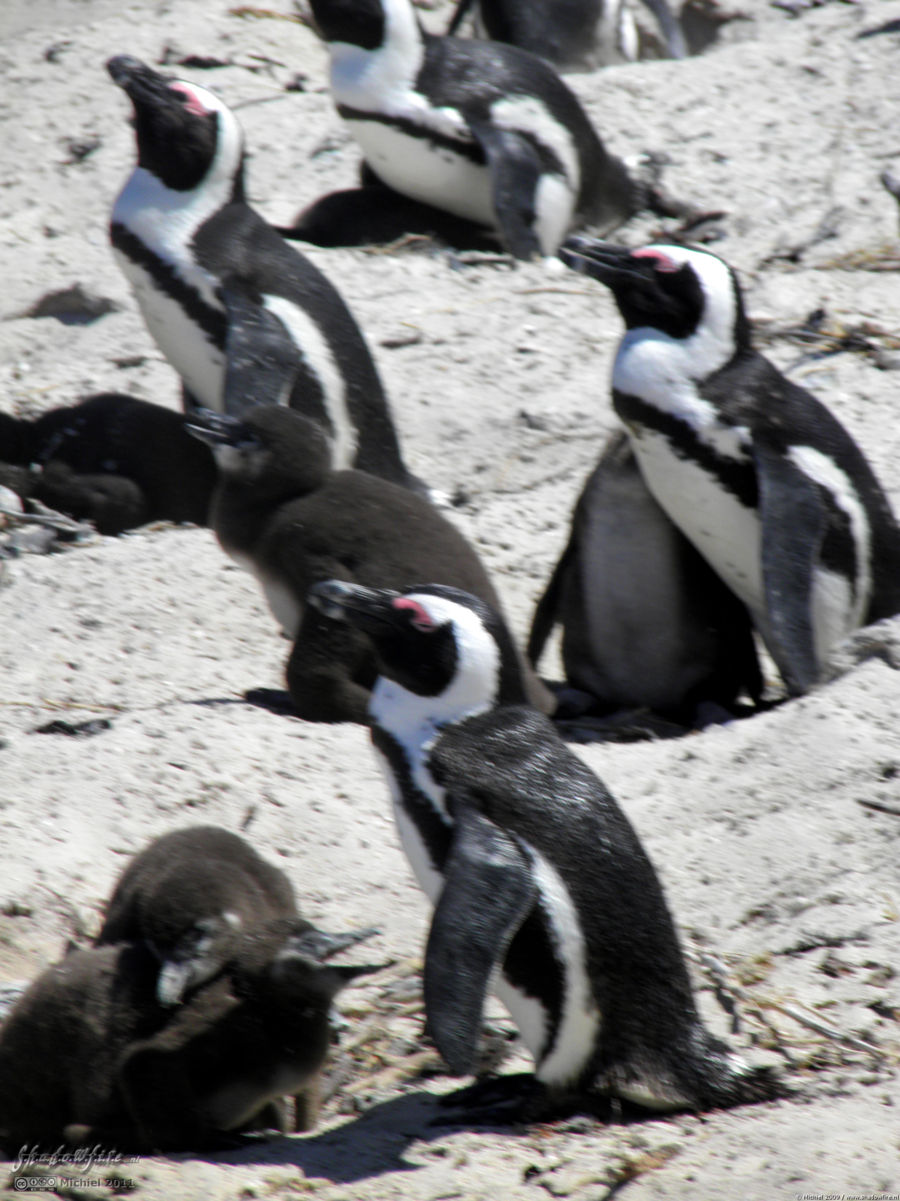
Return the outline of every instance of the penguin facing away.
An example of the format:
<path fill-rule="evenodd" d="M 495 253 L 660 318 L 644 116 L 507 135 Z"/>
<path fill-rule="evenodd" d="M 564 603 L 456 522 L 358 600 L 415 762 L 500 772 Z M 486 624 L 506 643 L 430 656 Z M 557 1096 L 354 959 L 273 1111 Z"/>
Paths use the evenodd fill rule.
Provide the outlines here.
<path fill-rule="evenodd" d="M 635 18 L 626 0 L 478 0 L 476 25 L 481 36 L 514 45 L 547 59 L 560 69 L 595 68 L 616 63 L 635 61 L 641 57 L 641 39 Z M 679 21 L 665 0 L 644 0 L 658 22 L 668 58 L 685 58 L 687 49 Z M 459 0 L 447 30 L 450 36 L 457 32 L 474 0 Z"/>
<path fill-rule="evenodd" d="M 404 467 L 386 396 L 367 346 L 346 304 L 326 276 L 281 238 L 246 202 L 244 188 L 244 138 L 236 117 L 215 94 L 193 83 L 168 79 L 131 56 L 116 56 L 106 64 L 111 77 L 128 95 L 134 107 L 138 162 L 114 203 L 109 233 L 117 260 L 131 286 L 152 337 L 183 380 L 186 410 L 201 406 L 239 416 L 255 403 L 277 403 L 296 407 L 327 430 L 338 466 L 357 466 L 400 483 L 420 487 Z"/>
<path fill-rule="evenodd" d="M 587 712 L 610 715 L 622 710 L 646 709 L 683 726 L 731 714 L 742 691 L 753 701 L 759 701 L 763 685 L 747 611 L 652 498 L 642 477 L 626 434 L 619 430 L 610 437 L 576 504 L 568 543 L 535 610 L 527 657 L 535 667 L 554 624 L 563 626 L 562 655 L 568 688 L 558 695 L 557 717 L 577 717 Z"/>
<path fill-rule="evenodd" d="M 900 534 L 888 501 L 861 450 L 831 412 L 809 392 L 790 381 L 753 348 L 740 286 L 732 268 L 709 251 L 662 243 L 634 250 L 575 236 L 559 251 L 564 263 L 610 287 L 627 327 L 612 369 L 613 406 L 628 430 L 645 482 L 657 501 L 730 589 L 743 601 L 792 695 L 803 694 L 817 683 L 830 649 L 855 628 L 900 612 Z"/>
<path fill-rule="evenodd" d="M 242 837 L 217 826 L 195 826 L 163 834 L 133 858 L 118 880 L 106 908 L 105 920 L 94 944 L 100 946 L 128 941 L 145 943 L 161 964 L 156 992 L 159 1005 L 172 1006 L 181 1003 L 187 994 L 220 971 L 247 930 L 260 923 L 283 917 L 299 917 L 293 888 L 286 874 L 265 860 Z"/>
<path fill-rule="evenodd" d="M 287 1093 L 309 1104 L 303 1120 L 315 1120 L 318 1075 L 330 1043 L 330 1005 L 337 992 L 357 976 L 379 969 L 371 965 L 353 966 L 331 963 L 331 957 L 374 932 L 327 935 L 298 918 L 267 922 L 242 935 L 223 971 L 174 1010 L 160 1006 L 154 993 L 158 962 L 142 944 L 129 942 L 77 950 L 43 973 L 20 998 L 0 1031 L 0 1145 L 9 1153 L 27 1143 L 90 1145 L 97 1143 L 140 1152 L 226 1148 L 241 1145 L 241 1132 L 252 1128 Z"/>
<path fill-rule="evenodd" d="M 577 99 L 545 61 L 517 48 L 495 43 L 431 35 L 420 28 L 410 0 L 311 0 L 317 27 L 329 45 L 331 92 L 338 111 L 362 149 L 368 169 L 380 183 L 402 195 L 497 231 L 509 253 L 523 260 L 554 253 L 568 230 L 587 222 L 606 232 L 628 219 L 644 202 L 640 186 L 630 178 L 624 163 L 607 152 Z"/>
<path fill-rule="evenodd" d="M 184 416 L 161 406 L 118 393 L 102 393 L 87 398 L 76 405 L 50 410 L 32 421 L 20 421 L 19 439 L 14 443 L 4 438 L 0 450 L 0 480 L 7 474 L 3 462 L 34 469 L 20 473 L 13 486 L 26 499 L 34 499 L 73 517 L 91 520 L 100 533 L 114 535 L 151 521 L 164 520 L 205 525 L 217 473 L 211 454 L 184 430 Z"/>
<path fill-rule="evenodd" d="M 345 623 L 335 623 L 305 602 L 310 588 L 317 580 L 339 578 L 373 587 L 406 588 L 423 574 L 473 592 L 495 607 L 500 601 L 474 549 L 449 520 L 422 496 L 361 471 L 331 471 L 327 443 L 313 423 L 294 410 L 261 405 L 249 411 L 243 421 L 212 413 L 199 414 L 188 428 L 211 446 L 221 474 L 209 519 L 223 549 L 258 578 L 275 617 L 294 644 L 287 667 L 288 688 L 298 715 L 308 720 L 367 722 L 369 693 L 378 672 L 369 640 Z M 533 702 L 549 710 L 554 704 L 545 686 L 526 668 L 528 690 Z"/>
<path fill-rule="evenodd" d="M 372 737 L 392 791 L 400 838 L 418 881 L 435 906 L 425 959 L 425 1002 L 429 1031 L 453 1073 L 473 1071 L 485 996 L 492 988 L 509 1010 L 535 1060 L 537 1098 L 548 1106 L 599 1093 L 655 1109 L 699 1109 L 736 1105 L 773 1096 L 777 1087 L 766 1070 L 752 1070 L 705 1030 L 696 1011 L 687 971 L 660 884 L 631 826 L 601 782 L 562 742 L 550 721 L 527 705 L 509 633 L 494 611 L 456 589 L 428 585 L 400 595 L 327 580 L 311 590 L 310 602 L 367 634 L 377 651 L 381 673 L 371 698 Z"/>

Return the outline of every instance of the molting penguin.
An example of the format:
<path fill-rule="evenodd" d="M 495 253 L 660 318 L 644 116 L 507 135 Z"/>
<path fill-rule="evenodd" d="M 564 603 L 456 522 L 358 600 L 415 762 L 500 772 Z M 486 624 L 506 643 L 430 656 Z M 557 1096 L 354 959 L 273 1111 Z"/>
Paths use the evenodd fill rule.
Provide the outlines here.
<path fill-rule="evenodd" d="M 31 422 L 21 421 L 20 444 L 13 446 L 5 440 L 0 448 L 0 459 L 32 469 L 20 473 L 16 489 L 24 498 L 37 500 L 56 510 L 92 522 L 100 533 L 114 535 L 151 521 L 164 520 L 205 525 L 216 476 L 215 466 L 208 449 L 199 445 L 184 429 L 184 416 L 158 405 L 117 393 L 101 393 L 72 406 L 50 410 Z M 0 480 L 7 472 L 0 462 Z"/>
<path fill-rule="evenodd" d="M 378 967 L 333 964 L 330 957 L 374 932 L 327 935 L 299 919 L 281 919 L 243 934 L 222 973 L 174 1010 L 159 1006 L 154 992 L 158 964 L 142 944 L 125 943 L 75 951 L 40 976 L 20 998 L 0 1031 L 0 1143 L 10 1155 L 25 1143 L 103 1145 L 142 1152 L 210 1149 L 239 1146 L 243 1130 L 256 1129 L 287 1093 L 299 1097 L 301 1129 L 315 1119 L 318 1075 L 330 1042 L 330 1005 L 337 992 L 354 978 Z"/>
<path fill-rule="evenodd" d="M 634 61 L 641 57 L 641 39 L 633 13 L 626 0 L 477 0 L 478 26 L 488 38 L 516 46 L 547 59 L 561 69 L 584 68 L 590 69 L 615 63 Z M 666 53 L 673 58 L 683 58 L 687 51 L 680 24 L 665 0 L 644 0 L 656 18 L 664 39 Z M 460 0 L 446 32 L 454 35 L 474 0 Z"/>
<path fill-rule="evenodd" d="M 748 613 L 654 500 L 646 487 L 624 431 L 611 436 L 577 503 L 568 544 L 535 611 L 527 657 L 536 666 L 547 638 L 556 622 L 563 626 L 562 656 L 569 688 L 558 696 L 556 718 L 645 708 L 682 725 L 728 715 L 742 691 L 758 702 L 763 686 Z"/>
<path fill-rule="evenodd" d="M 160 1005 L 177 1005 L 190 991 L 219 972 L 248 928 L 278 917 L 298 917 L 293 887 L 285 874 L 262 858 L 244 839 L 220 827 L 200 826 L 174 831 L 160 837 L 135 856 L 118 881 L 106 909 L 105 921 L 94 943 L 98 946 L 126 941 L 144 941 L 162 965 L 156 992 Z"/>
<path fill-rule="evenodd" d="M 331 49 L 331 92 L 339 113 L 362 149 L 369 169 L 380 182 L 398 193 L 498 231 L 509 252 L 521 259 L 554 253 L 567 231 L 579 223 L 591 223 L 609 231 L 642 207 L 641 189 L 630 179 L 624 164 L 606 151 L 575 96 L 545 62 L 512 46 L 430 35 L 420 28 L 410 0 L 311 0 L 316 24 Z"/>
<path fill-rule="evenodd" d="M 627 329 L 616 356 L 612 380 L 614 408 L 628 429 L 644 479 L 658 502 L 748 609 L 791 694 L 803 694 L 817 682 L 830 648 L 855 628 L 900 611 L 900 532 L 885 496 L 862 452 L 834 416 L 812 395 L 786 378 L 752 347 L 740 286 L 730 266 L 710 252 L 677 245 L 655 245 L 632 250 L 583 238 L 571 238 L 560 252 L 563 262 L 611 287 Z"/>
<path fill-rule="evenodd" d="M 311 590 L 310 602 L 369 635 L 378 655 L 380 672 L 370 707 L 373 743 L 381 755 L 393 796 L 400 837 L 417 879 L 435 906 L 425 960 L 425 1001 L 429 1030 L 452 1071 L 465 1074 L 473 1069 L 485 995 L 492 987 L 509 1009 L 536 1063 L 536 1079 L 547 1103 L 600 1092 L 659 1109 L 724 1107 L 771 1096 L 774 1086 L 767 1073 L 749 1069 L 707 1032 L 698 1017 L 685 964 L 659 882 L 630 824 L 598 778 L 564 745 L 551 722 L 528 706 L 509 633 L 494 611 L 456 589 L 428 586 L 401 595 L 327 580 Z"/>
<path fill-rule="evenodd" d="M 212 447 L 222 479 L 214 497 L 210 521 L 224 550 L 258 577 L 274 615 L 294 644 L 287 668 L 288 685 L 297 713 L 308 720 L 367 722 L 368 696 L 377 673 L 369 640 L 346 624 L 333 622 L 305 604 L 310 585 L 322 579 L 339 578 L 373 587 L 405 588 L 423 575 L 471 591 L 495 607 L 500 604 L 478 556 L 460 532 L 425 498 L 362 471 L 331 471 L 327 443 L 314 424 L 297 413 L 272 405 L 252 409 L 243 421 L 211 413 L 198 416 L 189 428 Z M 541 682 L 529 671 L 528 684 L 533 701 L 548 710 L 553 702 Z"/>
<path fill-rule="evenodd" d="M 184 382 L 186 408 L 201 406 L 239 415 L 255 403 L 283 403 L 322 423 L 332 440 L 336 464 L 354 465 L 404 484 L 414 483 L 404 467 L 382 385 L 362 335 L 339 294 L 322 273 L 286 243 L 245 201 L 243 133 L 233 113 L 211 92 L 190 82 L 169 80 L 132 57 L 118 55 L 107 64 L 110 75 L 126 92 L 134 105 L 138 163 L 113 205 L 111 238 L 118 262 L 132 287 L 152 336 Z"/>

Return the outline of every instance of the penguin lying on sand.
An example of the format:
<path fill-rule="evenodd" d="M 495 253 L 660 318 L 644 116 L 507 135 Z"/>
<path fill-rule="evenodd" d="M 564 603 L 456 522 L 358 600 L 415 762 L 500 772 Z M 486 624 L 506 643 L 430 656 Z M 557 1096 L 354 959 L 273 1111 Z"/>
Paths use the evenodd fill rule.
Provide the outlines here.
<path fill-rule="evenodd" d="M 94 943 L 98 946 L 126 941 L 143 941 L 162 964 L 157 987 L 157 999 L 162 1006 L 174 1006 L 199 985 L 219 972 L 249 928 L 280 917 L 298 917 L 293 887 L 284 872 L 267 862 L 240 836 L 219 827 L 199 826 L 173 831 L 158 838 L 132 859 L 117 883 L 106 908 L 105 921 Z"/>
<path fill-rule="evenodd" d="M 102 393 L 71 406 L 48 411 L 32 421 L 9 417 L 0 426 L 0 479 L 26 500 L 33 499 L 75 518 L 90 520 L 101 534 L 114 535 L 152 521 L 190 522 L 205 526 L 217 473 L 211 454 L 184 430 L 184 416 L 158 405 L 122 394 Z"/>
<path fill-rule="evenodd" d="M 537 606 L 528 645 L 528 657 L 535 667 L 554 624 L 563 626 L 562 655 L 568 688 L 558 695 L 557 717 L 576 717 L 586 713 L 608 716 L 623 710 L 647 709 L 684 727 L 729 716 L 742 692 L 758 703 L 763 684 L 747 611 L 654 500 L 645 485 L 626 434 L 617 431 L 609 440 L 576 505 L 570 539 Z"/>
<path fill-rule="evenodd" d="M 553 254 L 568 231 L 581 223 L 596 226 L 600 232 L 614 229 L 651 200 L 647 189 L 630 177 L 624 163 L 607 152 L 578 101 L 547 63 L 520 49 L 496 43 L 430 35 L 420 28 L 410 0 L 311 0 L 316 26 L 329 45 L 331 91 L 336 108 L 362 149 L 371 176 L 392 191 L 498 232 L 506 249 L 520 260 Z M 324 237 L 315 204 L 298 218 L 293 236 L 306 237 L 313 226 Z M 360 211 L 368 208 L 367 188 L 360 195 Z M 384 193 L 375 189 L 379 203 L 385 203 Z"/>
<path fill-rule="evenodd" d="M 635 61 L 642 57 L 640 32 L 627 0 L 478 0 L 477 9 L 479 36 L 514 45 L 546 59 L 561 69 L 591 69 L 616 63 Z M 680 23 L 665 0 L 644 0 L 658 22 L 664 41 L 664 52 L 671 58 L 683 58 L 687 51 Z M 447 32 L 455 35 L 474 0 L 459 0 Z"/>
<path fill-rule="evenodd" d="M 141 1152 L 212 1149 L 240 1145 L 240 1134 L 285 1094 L 309 1094 L 314 1118 L 316 1081 L 330 1042 L 329 1011 L 335 994 L 355 977 L 376 968 L 332 965 L 329 958 L 372 932 L 328 936 L 299 919 L 280 919 L 243 934 L 222 972 L 174 1010 L 160 1007 L 155 995 L 158 963 L 142 944 L 125 943 L 75 951 L 39 977 L 21 997 L 0 1031 L 0 1143 L 9 1155 L 26 1143 L 49 1146 L 97 1144 Z"/>
<path fill-rule="evenodd" d="M 900 532 L 886 497 L 860 449 L 830 411 L 811 394 L 789 380 L 751 346 L 749 325 L 736 275 L 723 260 L 705 250 L 662 244 L 632 250 L 584 238 L 570 238 L 559 254 L 568 265 L 610 287 L 627 327 L 612 369 L 613 405 L 628 430 L 646 484 L 660 505 L 748 609 L 791 694 L 802 694 L 817 683 L 830 649 L 855 628 L 900 612 Z"/>
<path fill-rule="evenodd" d="M 776 1086 L 766 1070 L 752 1070 L 705 1030 L 698 1015 L 677 936 L 657 877 L 631 826 L 601 782 L 560 739 L 552 723 L 528 705 L 510 635 L 496 613 L 475 598 L 452 588 L 425 586 L 402 595 L 327 580 L 311 589 L 310 603 L 369 636 L 377 653 L 380 674 L 371 699 L 372 737 L 391 787 L 401 840 L 419 883 L 435 906 L 425 959 L 425 1002 L 429 1031 L 453 1073 L 471 1073 L 475 1064 L 485 996 L 492 988 L 507 1006 L 536 1062 L 533 1114 L 598 1093 L 661 1110 L 716 1108 L 761 1100 L 775 1095 Z"/>
<path fill-rule="evenodd" d="M 314 424 L 295 411 L 265 405 L 249 411 L 244 422 L 214 414 L 200 414 L 189 428 L 212 447 L 222 480 L 212 502 L 211 523 L 224 550 L 257 576 L 275 617 L 294 644 L 287 668 L 288 688 L 298 715 L 309 720 L 367 722 L 369 692 L 376 677 L 375 660 L 367 638 L 344 623 L 336 624 L 305 604 L 310 585 L 321 579 L 342 578 L 374 587 L 406 587 L 423 574 L 470 590 L 496 607 L 499 601 L 475 551 L 457 529 L 425 498 L 362 471 L 331 471 L 327 442 Z M 535 703 L 550 709 L 553 701 L 540 681 L 528 671 L 528 687 Z"/>
<path fill-rule="evenodd" d="M 152 337 L 183 380 L 187 410 L 204 407 L 240 416 L 254 403 L 288 404 L 320 423 L 330 436 L 336 465 L 355 466 L 403 484 L 421 487 L 406 471 L 379 376 L 362 335 L 338 292 L 320 271 L 285 242 L 245 201 L 243 176 L 245 155 L 243 135 L 235 115 L 210 91 L 192 83 L 167 79 L 136 59 L 118 55 L 107 64 L 110 75 L 126 92 L 134 105 L 138 163 L 114 204 L 110 230 L 116 257 L 133 290 Z"/>

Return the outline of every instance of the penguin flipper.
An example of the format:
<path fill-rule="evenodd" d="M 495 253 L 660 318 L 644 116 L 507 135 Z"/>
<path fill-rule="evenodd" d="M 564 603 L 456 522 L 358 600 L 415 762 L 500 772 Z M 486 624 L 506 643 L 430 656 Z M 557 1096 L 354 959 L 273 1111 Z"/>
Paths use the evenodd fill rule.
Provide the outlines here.
<path fill-rule="evenodd" d="M 502 239 L 510 253 L 517 259 L 527 260 L 540 257 L 542 250 L 534 225 L 536 216 L 535 194 L 542 172 L 541 163 L 535 146 L 520 132 L 498 128 L 487 121 L 469 120 L 469 128 L 484 152 L 490 169 L 494 210 Z"/>
<path fill-rule="evenodd" d="M 768 623 L 767 644 L 791 695 L 803 695 L 819 680 L 820 670 L 816 653 L 812 615 L 813 584 L 827 521 L 827 511 L 815 483 L 779 449 L 756 442 L 753 451 L 759 487 L 759 502 L 762 530 L 762 570 Z"/>
<path fill-rule="evenodd" d="M 455 815 L 453 839 L 444 870 L 444 886 L 433 917 L 426 950 L 424 977 L 424 993 L 428 1030 L 444 1060 L 456 1075 L 470 1074 L 475 1063 L 484 1003 L 494 970 L 503 959 L 509 945 L 534 903 L 536 892 L 529 861 L 517 841 L 472 808 L 460 807 Z"/>
<path fill-rule="evenodd" d="M 241 417 L 253 406 L 260 404 L 287 404 L 301 364 L 299 352 L 282 322 L 257 299 L 236 286 L 226 283 L 221 290 L 221 297 L 227 312 L 226 365 L 224 393 L 224 411 L 226 415 Z"/>

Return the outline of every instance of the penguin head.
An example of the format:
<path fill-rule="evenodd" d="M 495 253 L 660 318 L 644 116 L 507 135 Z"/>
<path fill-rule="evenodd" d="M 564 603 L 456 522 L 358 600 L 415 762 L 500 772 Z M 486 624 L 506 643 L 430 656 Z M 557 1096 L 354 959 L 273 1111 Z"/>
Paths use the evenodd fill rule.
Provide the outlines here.
<path fill-rule="evenodd" d="M 511 636 L 499 615 L 483 601 L 459 589 L 433 584 L 416 587 L 403 594 L 387 590 L 373 590 L 335 579 L 315 584 L 308 595 L 309 602 L 329 618 L 348 622 L 371 638 L 378 660 L 381 678 L 373 694 L 373 708 L 405 697 L 412 708 L 424 706 L 434 722 L 458 720 L 503 704 L 523 704 L 526 700 L 518 659 Z M 389 688 L 379 686 L 387 680 Z"/>
<path fill-rule="evenodd" d="M 368 50 L 377 50 L 384 42 L 386 13 L 383 0 L 311 0 L 311 7 L 317 30 L 326 42 L 342 42 Z"/>
<path fill-rule="evenodd" d="M 235 116 L 213 92 L 193 83 L 167 78 L 132 56 L 118 55 L 107 61 L 107 69 L 114 82 L 123 89 L 132 101 L 138 154 L 138 166 L 157 178 L 169 190 L 189 193 L 200 186 L 217 186 L 222 193 L 222 203 L 243 198 L 244 139 L 241 128 Z"/>
<path fill-rule="evenodd" d="M 719 257 L 706 250 L 675 244 L 657 244 L 631 249 L 581 236 L 570 236 L 560 249 L 559 256 L 566 265 L 605 284 L 613 293 L 628 330 L 649 329 L 669 339 L 703 345 L 709 371 L 723 365 L 736 354 L 750 347 L 749 328 L 739 284 L 733 270 Z"/>
<path fill-rule="evenodd" d="M 224 484 L 265 489 L 272 498 L 305 495 L 321 485 L 331 471 L 331 452 L 328 437 L 320 425 L 294 410 L 278 405 L 261 405 L 251 408 L 240 418 L 203 409 L 192 413 L 184 428 L 210 446 Z"/>

